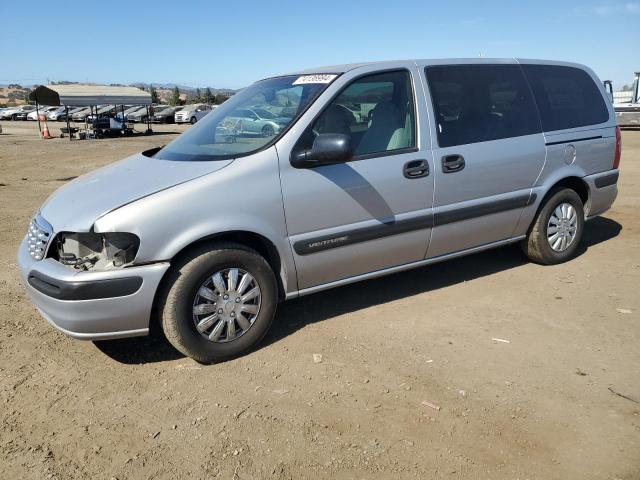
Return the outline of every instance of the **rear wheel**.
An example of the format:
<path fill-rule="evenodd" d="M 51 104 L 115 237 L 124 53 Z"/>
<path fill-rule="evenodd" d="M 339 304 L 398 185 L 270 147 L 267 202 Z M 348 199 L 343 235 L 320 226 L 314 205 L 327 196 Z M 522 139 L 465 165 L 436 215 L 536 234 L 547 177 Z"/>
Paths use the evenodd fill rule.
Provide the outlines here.
<path fill-rule="evenodd" d="M 530 259 L 537 263 L 548 265 L 561 263 L 573 257 L 581 239 L 584 227 L 584 212 L 582 200 L 574 190 L 566 188 L 560 188 L 551 192 L 543 206 L 539 211 L 530 229 L 526 239 L 522 243 L 523 250 Z"/>
<path fill-rule="evenodd" d="M 264 258 L 254 251 L 239 244 L 222 243 L 212 246 L 199 247 L 187 255 L 172 268 L 160 298 L 159 309 L 163 331 L 172 345 L 182 353 L 202 363 L 211 363 L 234 357 L 252 348 L 264 337 L 272 322 L 277 304 L 277 287 L 274 273 Z"/>
<path fill-rule="evenodd" d="M 274 135 L 274 128 L 270 125 L 265 125 L 262 129 L 262 136 L 265 137 L 270 137 Z"/>

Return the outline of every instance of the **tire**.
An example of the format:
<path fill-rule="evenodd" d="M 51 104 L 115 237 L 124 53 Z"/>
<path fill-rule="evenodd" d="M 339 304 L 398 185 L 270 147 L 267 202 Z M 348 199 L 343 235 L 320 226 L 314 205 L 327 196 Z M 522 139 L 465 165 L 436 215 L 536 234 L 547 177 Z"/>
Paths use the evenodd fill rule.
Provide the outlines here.
<path fill-rule="evenodd" d="M 265 125 L 262 129 L 262 136 L 265 137 L 269 137 L 273 136 L 275 132 L 273 127 L 269 125 Z"/>
<path fill-rule="evenodd" d="M 275 275 L 266 260 L 255 251 L 242 245 L 233 243 L 217 243 L 196 248 L 178 260 L 169 272 L 158 299 L 158 311 L 163 331 L 167 339 L 177 350 L 201 363 L 213 363 L 233 358 L 255 347 L 262 339 L 267 332 L 273 320 L 278 300 L 278 293 Z M 237 335 L 232 339 L 220 337 L 220 341 L 213 341 L 206 337 L 216 329 L 221 321 L 216 312 L 211 316 L 216 318 L 205 332 L 199 333 L 196 327 L 196 322 L 203 322 L 201 317 L 196 318 L 194 306 L 203 302 L 199 294 L 203 285 L 213 281 L 213 275 L 217 272 L 228 272 L 231 268 L 251 274 L 261 293 L 256 315 L 250 326 L 243 331 L 239 321 L 237 323 L 228 317 L 223 317 L 232 322 Z M 234 308 L 233 298 L 223 302 L 221 293 L 216 293 L 217 299 L 209 304 L 222 308 L 226 311 L 228 307 Z M 228 323 L 222 319 L 221 331 L 225 331 L 225 337 L 229 336 Z M 238 277 L 238 290 L 242 283 Z M 244 323 L 249 323 L 243 313 Z M 210 314 L 202 313 L 203 318 Z M 211 283 L 211 292 L 215 289 Z M 224 286 L 228 285 L 225 279 Z"/>
<path fill-rule="evenodd" d="M 18 120 L 17 119 L 17 114 L 12 114 L 11 116 L 11 120 L 14 121 Z"/>
<path fill-rule="evenodd" d="M 197 118 L 194 116 L 195 117 L 191 117 L 190 122 L 191 125 L 195 124 L 197 122 Z"/>
<path fill-rule="evenodd" d="M 552 265 L 562 263 L 573 257 L 579 245 L 584 229 L 584 209 L 582 201 L 578 194 L 572 189 L 560 187 L 549 192 L 547 199 L 537 214 L 527 234 L 521 245 L 526 256 L 534 262 L 544 265 Z M 563 217 L 557 212 L 565 205 L 570 205 L 575 211 L 575 223 L 567 219 L 564 227 L 560 226 L 555 228 L 559 232 L 550 229 L 556 225 L 558 216 Z M 562 232 L 560 232 L 564 228 L 567 233 L 567 246 L 562 246 Z M 575 232 L 570 240 L 572 224 L 575 225 Z M 571 212 L 570 208 L 564 210 Z"/>

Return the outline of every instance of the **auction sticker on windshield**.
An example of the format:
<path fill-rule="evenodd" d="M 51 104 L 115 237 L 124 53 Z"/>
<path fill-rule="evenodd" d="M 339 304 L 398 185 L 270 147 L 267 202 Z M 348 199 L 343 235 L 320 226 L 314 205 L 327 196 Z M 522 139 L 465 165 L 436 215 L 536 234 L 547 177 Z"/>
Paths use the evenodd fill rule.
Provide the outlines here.
<path fill-rule="evenodd" d="M 301 76 L 293 82 L 293 85 L 312 84 L 325 84 L 329 83 L 338 76 L 334 74 L 315 74 L 313 75 L 305 75 Z"/>

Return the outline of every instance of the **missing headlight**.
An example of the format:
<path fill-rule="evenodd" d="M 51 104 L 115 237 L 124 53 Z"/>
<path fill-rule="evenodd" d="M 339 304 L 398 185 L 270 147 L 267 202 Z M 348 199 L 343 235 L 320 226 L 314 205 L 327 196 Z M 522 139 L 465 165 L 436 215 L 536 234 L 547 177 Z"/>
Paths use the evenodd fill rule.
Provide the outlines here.
<path fill-rule="evenodd" d="M 66 233 L 62 232 L 56 237 L 57 259 L 62 264 L 81 270 L 105 270 L 122 267 L 133 262 L 139 248 L 139 239 L 136 235 L 129 233 Z"/>

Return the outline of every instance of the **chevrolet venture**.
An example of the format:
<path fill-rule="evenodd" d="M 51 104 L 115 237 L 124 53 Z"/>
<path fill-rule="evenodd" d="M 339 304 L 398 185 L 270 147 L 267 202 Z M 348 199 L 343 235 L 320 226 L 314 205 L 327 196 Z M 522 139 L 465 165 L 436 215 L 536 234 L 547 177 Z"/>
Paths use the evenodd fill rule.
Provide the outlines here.
<path fill-rule="evenodd" d="M 54 193 L 33 217 L 18 253 L 21 275 L 28 293 L 42 315 L 59 330 L 78 339 L 110 339 L 148 334 L 151 321 L 158 321 L 169 341 L 181 352 L 201 362 L 219 361 L 249 350 L 263 338 L 273 320 L 279 301 L 520 241 L 528 258 L 540 264 L 558 264 L 575 255 L 586 221 L 609 209 L 616 197 L 621 142 L 613 108 L 600 81 L 588 67 L 570 63 L 508 59 L 444 60 L 368 63 L 326 67 L 265 79 L 242 90 L 168 145 L 148 150 L 73 180 Z M 236 112 L 257 109 L 291 113 L 278 129 L 251 131 Z"/>

